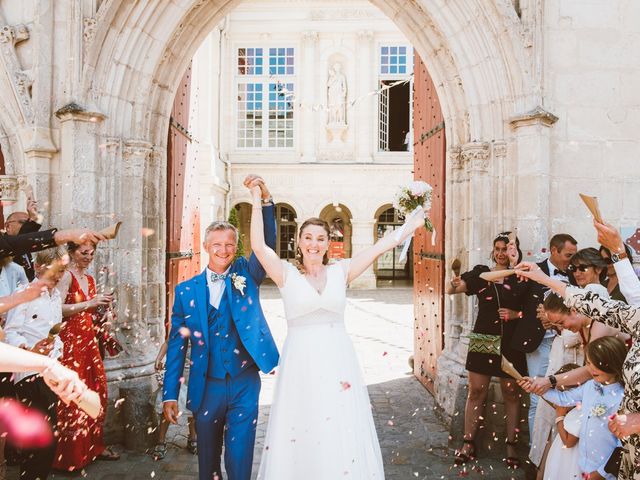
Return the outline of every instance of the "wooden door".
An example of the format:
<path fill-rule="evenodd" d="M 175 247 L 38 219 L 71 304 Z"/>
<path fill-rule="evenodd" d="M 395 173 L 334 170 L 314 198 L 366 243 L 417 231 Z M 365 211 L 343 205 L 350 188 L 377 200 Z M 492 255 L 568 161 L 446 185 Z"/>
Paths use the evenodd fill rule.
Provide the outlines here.
<path fill-rule="evenodd" d="M 167 243 L 166 262 L 167 308 L 167 326 L 169 322 L 176 284 L 195 276 L 200 271 L 200 216 L 198 208 L 198 191 L 194 156 L 189 154 L 192 138 L 189 132 L 189 117 L 191 74 L 191 66 L 189 66 L 177 90 L 172 109 L 168 134 L 167 169 Z"/>
<path fill-rule="evenodd" d="M 435 88 L 425 65 L 416 52 L 414 62 L 414 92 L 413 105 L 414 179 L 426 181 L 433 187 L 432 205 L 429 216 L 435 228 L 435 237 L 423 228 L 418 232 L 414 240 L 414 309 L 415 319 L 414 342 L 414 374 L 432 393 L 436 372 L 436 362 L 444 346 L 444 275 L 445 171 L 445 139 L 444 120 Z"/>

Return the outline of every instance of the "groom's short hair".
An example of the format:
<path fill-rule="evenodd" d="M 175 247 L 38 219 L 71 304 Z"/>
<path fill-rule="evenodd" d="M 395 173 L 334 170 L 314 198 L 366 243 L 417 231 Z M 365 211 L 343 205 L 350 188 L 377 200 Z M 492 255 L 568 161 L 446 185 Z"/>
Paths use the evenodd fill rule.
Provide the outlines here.
<path fill-rule="evenodd" d="M 205 233 L 205 242 L 210 232 L 214 231 L 227 230 L 231 230 L 235 233 L 236 244 L 238 241 L 238 237 L 239 237 L 237 228 L 232 224 L 226 221 L 214 221 L 206 228 Z"/>

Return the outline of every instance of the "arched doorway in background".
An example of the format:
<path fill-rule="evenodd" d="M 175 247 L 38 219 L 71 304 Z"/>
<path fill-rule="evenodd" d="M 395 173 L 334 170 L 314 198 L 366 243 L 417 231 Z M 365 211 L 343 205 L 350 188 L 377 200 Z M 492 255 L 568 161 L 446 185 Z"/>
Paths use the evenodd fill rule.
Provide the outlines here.
<path fill-rule="evenodd" d="M 276 219 L 277 235 L 276 252 L 280 258 L 291 261 L 295 259 L 297 234 L 296 211 L 289 205 L 284 203 L 276 204 Z"/>
<path fill-rule="evenodd" d="M 332 204 L 324 207 L 320 214 L 320 218 L 329 224 L 330 230 L 329 258 L 341 259 L 342 258 L 351 258 L 352 249 L 351 245 L 352 231 L 351 219 L 352 217 L 350 210 L 345 206 L 341 204 Z"/>

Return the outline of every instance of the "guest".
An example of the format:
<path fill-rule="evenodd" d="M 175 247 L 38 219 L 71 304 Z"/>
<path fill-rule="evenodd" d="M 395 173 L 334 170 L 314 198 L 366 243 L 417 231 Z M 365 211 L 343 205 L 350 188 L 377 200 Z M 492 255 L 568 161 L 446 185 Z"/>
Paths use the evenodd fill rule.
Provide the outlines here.
<path fill-rule="evenodd" d="M 5 230 L 8 235 L 16 236 L 20 234 L 26 234 L 40 231 L 41 225 L 38 221 L 39 215 L 36 201 L 30 198 L 27 201 L 27 212 L 20 211 L 11 213 L 5 221 Z M 33 260 L 30 252 L 18 255 L 12 260 L 17 264 L 24 268 L 27 278 L 31 281 L 35 278 L 35 274 Z"/>
<path fill-rule="evenodd" d="M 606 472 L 604 468 L 614 450 L 619 444 L 618 440 L 608 429 L 608 417 L 618 411 L 623 395 L 623 364 L 628 351 L 622 341 L 614 337 L 602 337 L 592 341 L 586 348 L 587 366 L 592 377 L 590 381 L 574 389 L 564 392 L 553 390 L 548 391 L 543 398 L 559 406 L 581 406 L 582 414 L 578 446 L 579 454 L 579 466 L 584 478 L 614 480 L 615 476 Z"/>
<path fill-rule="evenodd" d="M 62 353 L 62 343 L 58 337 L 49 334 L 52 326 L 62 323 L 61 296 L 55 286 L 51 285 L 40 297 L 17 306 L 8 312 L 5 332 L 7 343 L 12 345 L 57 359 Z M 14 379 L 17 396 L 26 405 L 43 413 L 53 428 L 56 424 L 56 409 L 57 397 L 47 386 L 43 379 L 35 372 L 15 373 Z M 46 479 L 50 471 L 56 449 L 55 440 L 49 447 L 25 453 L 20 465 L 21 479 L 25 480 Z M 37 252 L 35 264 L 37 278 L 43 278 L 54 262 L 62 259 L 65 253 L 61 246 Z M 54 269 L 49 275 L 53 282 L 57 283 L 64 273 L 64 269 Z"/>
<path fill-rule="evenodd" d="M 60 282 L 59 287 L 63 300 L 62 313 L 66 320 L 60 334 L 63 346 L 62 364 L 76 371 L 89 388 L 95 391 L 100 395 L 103 413 L 94 421 L 74 405 L 59 405 L 57 413 L 59 434 L 58 445 L 53 467 L 56 469 L 69 471 L 82 469 L 96 458 L 107 460 L 116 460 L 120 457 L 110 447 L 106 449 L 103 440 L 103 425 L 107 402 L 106 377 L 96 338 L 92 312 L 100 305 L 109 306 L 113 296 L 106 294 L 97 294 L 94 278 L 86 273 L 95 253 L 95 242 L 86 242 L 81 244 L 69 243 L 67 247 L 70 258 L 69 268 Z"/>
<path fill-rule="evenodd" d="M 23 268 L 12 261 L 12 257 L 0 258 L 0 298 L 11 294 L 21 285 L 25 286 L 29 283 L 26 276 Z M 12 373 L 0 373 L 0 398 L 8 397 L 11 398 L 15 397 L 15 389 L 12 379 Z M 1 471 L 4 467 L 6 463 L 5 456 L 5 438 L 0 436 L 0 479 L 2 478 Z M 0 327 L 5 324 L 5 315 L 0 315 Z"/>
<path fill-rule="evenodd" d="M 517 267 L 522 270 L 520 275 L 546 285 L 564 297 L 566 304 L 578 312 L 588 315 L 594 320 L 622 330 L 632 336 L 633 344 L 627 356 L 624 366 L 625 393 L 618 416 L 610 420 L 608 425 L 611 432 L 622 440 L 624 448 L 619 476 L 619 480 L 628 480 L 640 478 L 640 418 L 640 372 L 636 367 L 640 359 L 640 307 L 627 305 L 611 300 L 603 300 L 597 295 L 575 287 L 569 287 L 546 276 L 531 263 L 524 262 Z M 622 242 L 616 243 L 620 237 L 612 226 L 594 221 L 598 234 L 598 241 L 612 252 L 612 262 L 627 264 L 616 267 L 621 290 L 627 299 L 637 296 L 640 289 L 640 282 L 636 276 L 634 281 L 628 281 L 629 277 L 620 273 L 632 268 L 625 254 Z"/>
<path fill-rule="evenodd" d="M 529 375 L 533 377 L 541 377 L 545 375 L 549 367 L 549 357 L 557 331 L 548 322 L 541 307 L 546 289 L 545 287 L 531 282 L 528 288 L 523 307 L 523 320 L 519 322 L 511 343 L 513 348 L 526 354 L 527 368 Z M 577 250 L 577 241 L 570 235 L 562 233 L 552 236 L 549 242 L 549 257 L 537 264 L 547 275 L 559 280 L 575 284 L 575 280 L 572 274 L 568 269 L 570 262 Z M 539 398 L 537 395 L 531 395 L 528 416 L 528 422 L 530 437 L 533 444 L 534 430 L 534 421 Z M 534 452 L 536 447 L 532 445 L 532 452 L 531 459 L 537 466 L 539 459 L 539 453 Z M 546 442 L 547 433 L 544 438 L 544 442 Z"/>
<path fill-rule="evenodd" d="M 604 285 L 606 282 L 607 265 L 596 248 L 590 247 L 579 250 L 572 258 L 568 269 L 574 276 L 576 281 L 575 284 L 582 287 L 589 284 L 597 284 Z"/>
<path fill-rule="evenodd" d="M 549 451 L 546 463 L 541 464 L 541 469 L 545 474 L 537 476 L 546 480 L 582 479 L 582 475 L 579 465 L 579 452 L 576 446 L 578 444 L 581 425 L 582 410 L 580 408 L 556 406 L 555 408 L 556 416 L 554 421 L 557 432 Z M 576 364 L 567 364 L 554 373 L 559 375 L 579 367 Z"/>
<path fill-rule="evenodd" d="M 601 245 L 599 249 L 599 253 L 603 259 L 607 266 L 606 277 L 606 286 L 611 299 L 621 301 L 628 303 L 626 298 L 621 292 L 615 267 L 613 262 L 611 259 L 611 252 L 606 246 Z M 633 258 L 631 250 L 629 246 L 625 244 L 623 244 L 625 251 L 630 263 L 633 264 Z"/>
<path fill-rule="evenodd" d="M 456 466 L 466 464 L 475 457 L 475 439 L 480 420 L 483 414 L 492 376 L 499 377 L 506 411 L 507 449 L 506 465 L 516 469 L 520 464 L 516 450 L 520 403 L 516 385 L 509 375 L 501 371 L 501 354 L 510 360 L 519 372 L 526 372 L 526 363 L 524 354 L 511 348 L 510 343 L 522 310 L 522 298 L 527 286 L 525 282 L 518 282 L 514 276 L 508 277 L 501 283 L 488 282 L 479 277 L 481 273 L 506 269 L 515 264 L 522 258 L 518 240 L 508 248 L 510 231 L 499 234 L 494 240 L 491 258 L 495 265 L 491 269 L 484 265 L 478 265 L 470 271 L 452 279 L 447 289 L 447 294 L 459 294 L 476 295 L 478 300 L 478 315 L 470 338 L 466 366 L 469 373 L 469 388 L 465 411 L 463 446 L 457 453 L 455 459 Z"/>
<path fill-rule="evenodd" d="M 549 323 L 554 327 L 560 329 L 561 333 L 554 340 L 549 359 L 549 367 L 543 376 L 523 385 L 523 389 L 528 392 L 532 391 L 533 386 L 546 385 L 554 385 L 565 388 L 569 385 L 579 385 L 589 380 L 591 376 L 587 368 L 583 366 L 561 376 L 553 374 L 562 365 L 569 363 L 583 365 L 584 355 L 584 348 L 589 341 L 605 336 L 616 336 L 624 341 L 629 337 L 613 328 L 591 321 L 588 317 L 578 314 L 565 306 L 560 297 L 550 292 L 544 302 L 543 307 Z M 544 461 L 544 453 L 548 447 L 548 443 L 554 427 L 555 411 L 551 406 L 542 402 L 538 407 L 534 422 L 534 428 L 531 434 L 531 447 L 529 455 L 532 462 L 541 468 Z M 581 285 L 585 289 L 599 294 L 604 298 L 608 298 L 607 289 L 598 283 L 584 283 L 598 280 L 597 274 L 591 271 L 591 275 L 585 275 L 579 276 Z"/>

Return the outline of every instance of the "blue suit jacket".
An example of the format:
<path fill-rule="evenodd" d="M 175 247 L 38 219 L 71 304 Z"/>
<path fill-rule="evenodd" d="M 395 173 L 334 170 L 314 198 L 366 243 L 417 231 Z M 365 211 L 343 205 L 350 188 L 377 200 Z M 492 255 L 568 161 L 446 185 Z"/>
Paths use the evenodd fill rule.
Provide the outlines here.
<path fill-rule="evenodd" d="M 176 286 L 167 353 L 163 393 L 163 400 L 177 400 L 189 341 L 191 346 L 191 365 L 188 389 L 187 407 L 193 412 L 197 412 L 202 402 L 208 367 L 210 342 L 208 332 L 208 321 L 206 297 L 207 282 L 206 271 Z M 243 257 L 237 259 L 231 265 L 224 292 L 229 304 L 229 311 L 244 346 L 262 372 L 268 373 L 276 367 L 279 357 L 277 349 L 259 302 L 259 286 L 266 274 L 253 253 L 248 260 Z M 265 241 L 271 248 L 275 247 L 276 233 L 274 205 L 263 207 Z M 245 277 L 244 295 L 234 286 L 231 278 L 233 274 Z M 191 332 L 188 337 L 181 334 L 184 326 Z"/>

